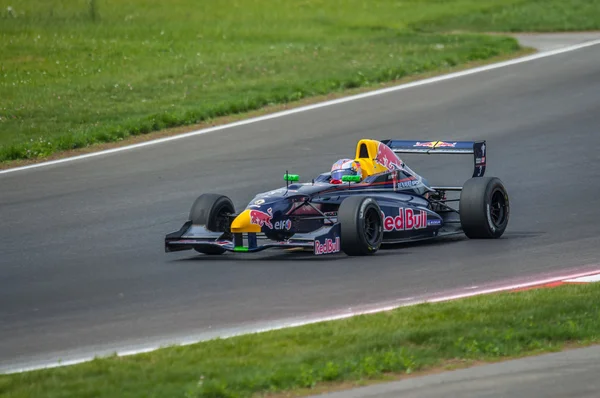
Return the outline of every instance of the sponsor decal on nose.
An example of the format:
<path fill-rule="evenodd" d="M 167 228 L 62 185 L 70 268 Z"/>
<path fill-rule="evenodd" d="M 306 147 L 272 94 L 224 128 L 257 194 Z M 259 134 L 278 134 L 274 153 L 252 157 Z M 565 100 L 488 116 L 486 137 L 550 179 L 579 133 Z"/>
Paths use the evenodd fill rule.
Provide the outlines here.
<path fill-rule="evenodd" d="M 272 208 L 269 208 L 266 213 L 259 210 L 250 210 L 250 223 L 258 225 L 261 227 L 265 226 L 270 229 L 273 229 L 273 226 L 271 222 L 272 218 Z"/>

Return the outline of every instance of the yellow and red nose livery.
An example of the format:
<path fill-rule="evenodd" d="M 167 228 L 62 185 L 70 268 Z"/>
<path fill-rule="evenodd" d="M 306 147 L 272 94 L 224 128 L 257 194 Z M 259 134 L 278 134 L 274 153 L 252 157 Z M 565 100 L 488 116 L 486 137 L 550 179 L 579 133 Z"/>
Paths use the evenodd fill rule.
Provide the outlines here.
<path fill-rule="evenodd" d="M 246 209 L 235 218 L 231 225 L 231 233 L 261 233 L 261 226 L 258 224 L 257 219 L 256 210 L 252 209 Z"/>
<path fill-rule="evenodd" d="M 232 223 L 231 228 L 231 232 L 235 233 L 246 232 L 260 232 L 263 227 L 270 229 L 291 229 L 291 220 L 279 221 L 274 223 L 272 222 L 273 216 L 273 211 L 272 207 L 270 207 L 264 211 L 257 209 L 247 209 L 240 214 Z"/>

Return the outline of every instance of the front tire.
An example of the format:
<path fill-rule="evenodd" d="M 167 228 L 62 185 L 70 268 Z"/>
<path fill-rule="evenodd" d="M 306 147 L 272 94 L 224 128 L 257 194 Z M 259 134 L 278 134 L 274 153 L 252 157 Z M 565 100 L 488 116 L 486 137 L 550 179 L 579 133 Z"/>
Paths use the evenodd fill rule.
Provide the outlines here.
<path fill-rule="evenodd" d="M 471 239 L 492 239 L 501 237 L 507 227 L 510 213 L 510 204 L 507 192 L 501 180 L 495 177 L 477 177 L 469 179 L 464 185 L 460 197 L 460 203 L 459 208 L 461 225 L 465 235 Z"/>
<path fill-rule="evenodd" d="M 189 213 L 189 220 L 196 225 L 204 225 L 209 231 L 218 232 L 229 232 L 229 214 L 235 214 L 234 206 L 232 202 L 226 195 L 210 194 L 203 194 L 196 199 Z M 223 254 L 226 250 L 219 247 L 194 247 L 197 252 L 209 255 L 216 255 Z"/>
<path fill-rule="evenodd" d="M 350 256 L 361 256 L 370 255 L 376 253 L 380 247 L 383 239 L 383 222 L 381 209 L 375 199 L 362 196 L 352 196 L 345 199 L 341 204 L 338 210 L 338 221 L 341 225 L 341 248 L 344 253 Z"/>

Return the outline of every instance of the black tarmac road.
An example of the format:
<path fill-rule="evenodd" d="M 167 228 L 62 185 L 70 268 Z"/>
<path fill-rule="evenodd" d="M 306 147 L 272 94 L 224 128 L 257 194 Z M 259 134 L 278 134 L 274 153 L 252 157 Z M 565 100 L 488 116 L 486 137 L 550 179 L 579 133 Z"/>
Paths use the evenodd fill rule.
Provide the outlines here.
<path fill-rule="evenodd" d="M 177 336 L 198 334 L 251 323 L 305 315 L 404 297 L 409 297 L 560 270 L 581 269 L 600 263 L 600 45 L 563 54 L 450 80 L 154 146 L 54 166 L 0 175 L 0 369 L 67 357 L 73 353 L 97 351 Z M 357 140 L 364 137 L 419 139 L 486 139 L 488 143 L 488 174 L 502 178 L 512 199 L 512 217 L 503 240 L 475 241 L 462 238 L 385 250 L 369 260 L 339 256 L 322 258 L 279 252 L 206 258 L 193 252 L 164 254 L 163 235 L 181 227 L 194 200 L 203 191 L 228 194 L 241 209 L 256 192 L 279 187 L 286 169 L 307 180 L 328 169 L 339 158 L 353 156 Z M 405 161 L 434 184 L 461 185 L 470 175 L 473 165 L 467 156 L 406 156 Z"/>

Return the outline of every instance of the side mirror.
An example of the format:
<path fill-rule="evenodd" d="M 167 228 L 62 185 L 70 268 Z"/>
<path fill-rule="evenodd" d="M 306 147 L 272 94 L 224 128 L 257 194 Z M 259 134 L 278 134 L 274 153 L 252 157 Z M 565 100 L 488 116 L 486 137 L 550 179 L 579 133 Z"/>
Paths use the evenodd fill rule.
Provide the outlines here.
<path fill-rule="evenodd" d="M 291 182 L 298 182 L 299 180 L 299 175 L 295 174 L 290 174 L 286 173 L 285 175 L 284 173 L 284 181 Z"/>
<path fill-rule="evenodd" d="M 345 175 L 343 176 L 342 177 L 342 182 L 360 182 L 361 180 L 361 176 L 355 175 Z"/>

